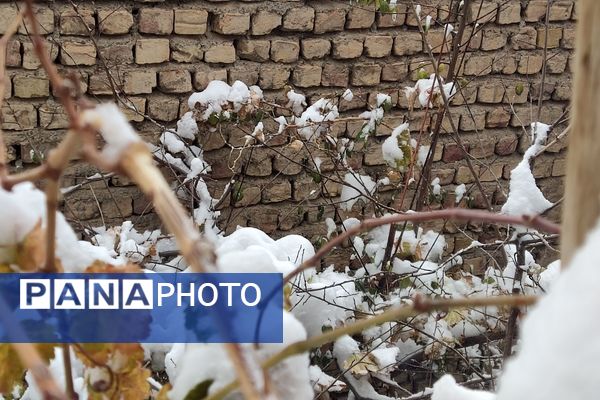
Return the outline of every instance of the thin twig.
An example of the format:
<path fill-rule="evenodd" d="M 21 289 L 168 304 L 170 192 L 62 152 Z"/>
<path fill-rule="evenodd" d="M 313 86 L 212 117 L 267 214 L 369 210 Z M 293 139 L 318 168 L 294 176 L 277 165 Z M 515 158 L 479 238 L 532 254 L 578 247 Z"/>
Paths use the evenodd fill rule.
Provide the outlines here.
<path fill-rule="evenodd" d="M 332 249 L 341 244 L 348 238 L 361 232 L 369 230 L 379 226 L 408 221 L 413 222 L 421 222 L 441 219 L 446 220 L 469 221 L 489 222 L 499 224 L 519 225 L 541 230 L 550 233 L 560 233 L 560 227 L 552 222 L 538 215 L 532 216 L 525 215 L 515 216 L 500 214 L 479 210 L 456 208 L 440 210 L 399 214 L 373 219 L 368 219 L 338 235 L 319 249 L 314 256 L 304 262 L 284 278 L 284 283 L 288 282 L 295 276 L 304 270 L 313 267 L 317 265 L 321 258 L 328 254 Z"/>
<path fill-rule="evenodd" d="M 502 296 L 475 298 L 443 299 L 431 299 L 420 297 L 415 298 L 413 304 L 393 307 L 378 315 L 370 318 L 360 320 L 303 341 L 290 344 L 277 353 L 262 362 L 262 368 L 268 369 L 273 367 L 288 358 L 332 342 L 345 335 L 352 335 L 360 333 L 369 328 L 393 321 L 402 321 L 420 314 L 440 310 L 473 307 L 520 307 L 532 305 L 537 301 L 537 296 L 513 296 Z M 221 400 L 238 386 L 237 380 L 229 384 L 203 400 Z"/>

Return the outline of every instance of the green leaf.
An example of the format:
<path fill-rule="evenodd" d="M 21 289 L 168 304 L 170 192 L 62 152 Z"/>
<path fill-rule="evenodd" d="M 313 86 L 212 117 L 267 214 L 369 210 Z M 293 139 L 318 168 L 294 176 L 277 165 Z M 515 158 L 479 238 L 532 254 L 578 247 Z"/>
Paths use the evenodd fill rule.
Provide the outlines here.
<path fill-rule="evenodd" d="M 518 83 L 515 87 L 515 92 L 517 95 L 521 95 L 523 93 L 524 89 L 524 85 L 522 83 Z"/>
<path fill-rule="evenodd" d="M 411 277 L 406 277 L 400 280 L 400 287 L 401 289 L 405 289 L 411 287 L 412 285 L 412 281 Z"/>

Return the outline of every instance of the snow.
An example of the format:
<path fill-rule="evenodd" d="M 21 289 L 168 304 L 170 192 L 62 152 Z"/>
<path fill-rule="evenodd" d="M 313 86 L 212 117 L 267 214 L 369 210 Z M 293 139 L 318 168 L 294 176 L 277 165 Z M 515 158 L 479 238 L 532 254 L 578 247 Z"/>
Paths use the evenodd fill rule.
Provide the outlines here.
<path fill-rule="evenodd" d="M 114 103 L 98 104 L 94 109 L 85 110 L 82 114 L 82 122 L 90 125 L 99 131 L 106 143 L 106 145 L 103 151 L 103 156 L 110 162 L 117 162 L 124 151 L 133 143 L 142 141 L 127 120 L 125 116 Z"/>
<path fill-rule="evenodd" d="M 307 331 L 309 337 L 322 333 L 323 327 L 334 327 L 344 323 L 352 317 L 357 304 L 362 302 L 360 295 L 357 291 L 353 280 L 345 273 L 334 271 L 332 266 L 313 276 L 307 281 L 297 279 L 298 289 L 293 292 L 290 298 L 293 313 L 303 324 Z"/>
<path fill-rule="evenodd" d="M 453 82 L 443 83 L 443 78 L 439 78 L 442 82 L 442 88 L 440 91 L 440 86 L 435 74 L 431 74 L 428 79 L 419 79 L 416 83 L 414 87 L 405 87 L 405 94 L 411 105 L 414 101 L 417 98 L 421 107 L 433 107 L 434 105 L 443 104 L 443 100 L 441 96 L 442 89 L 446 98 L 449 99 L 455 94 L 457 89 L 455 84 Z"/>
<path fill-rule="evenodd" d="M 437 177 L 433 179 L 431 183 L 432 189 L 432 194 L 437 197 L 439 197 L 441 194 L 441 190 L 440 181 L 439 177 Z"/>
<path fill-rule="evenodd" d="M 403 153 L 405 152 L 400 148 L 400 143 L 408 137 L 409 123 L 404 123 L 393 129 L 391 136 L 387 138 L 382 144 L 382 150 L 383 158 L 388 165 L 394 168 L 402 167 L 402 162 L 407 158 L 411 156 Z"/>
<path fill-rule="evenodd" d="M 171 131 L 165 131 L 160 138 L 160 142 L 166 147 L 169 152 L 174 153 L 179 153 L 184 151 L 185 147 L 185 142 L 181 141 L 177 134 Z"/>
<path fill-rule="evenodd" d="M 287 125 L 287 121 L 285 117 L 284 116 L 280 116 L 276 118 L 275 119 L 275 123 L 276 121 L 279 125 L 278 132 L 277 134 L 281 134 L 285 129 Z"/>
<path fill-rule="evenodd" d="M 455 187 L 455 203 L 458 204 L 460 203 L 464 196 L 466 192 L 466 186 L 465 184 L 461 184 Z"/>
<path fill-rule="evenodd" d="M 307 104 L 306 102 L 306 98 L 304 95 L 297 93 L 293 90 L 290 90 L 287 94 L 288 102 L 287 107 L 292 109 L 293 113 L 296 115 L 300 115 L 303 111 Z"/>
<path fill-rule="evenodd" d="M 329 217 L 328 216 L 325 220 L 325 222 L 327 229 L 327 234 L 326 236 L 328 240 L 334 232 L 335 233 L 337 231 L 337 227 L 333 219 Z"/>
<path fill-rule="evenodd" d="M 340 208 L 349 211 L 357 201 L 365 196 L 370 196 L 373 194 L 376 187 L 376 182 L 374 182 L 370 176 L 357 174 L 349 171 L 344 178 L 344 185 L 341 192 L 340 199 Z"/>
<path fill-rule="evenodd" d="M 86 382 L 84 378 L 84 367 L 81 361 L 75 356 L 74 352 L 71 352 L 71 370 L 73 378 L 73 382 L 74 390 L 79 399 L 84 399 L 88 398 Z M 60 347 L 54 347 L 55 356 L 50 362 L 48 366 L 49 371 L 54 380 L 58 385 L 60 389 L 65 390 L 65 370 L 63 360 L 63 349 Z M 28 386 L 20 400 L 44 400 L 45 396 L 40 391 L 30 371 L 26 372 L 25 379 Z"/>
<path fill-rule="evenodd" d="M 377 107 L 380 107 L 386 103 L 391 104 L 392 101 L 391 96 L 382 93 L 378 93 L 376 97 L 376 101 Z"/>
<path fill-rule="evenodd" d="M 342 391 L 347 387 L 344 383 L 339 380 L 334 378 L 323 372 L 319 366 L 315 365 L 311 365 L 309 368 L 309 373 L 311 382 L 313 386 L 316 390 L 314 391 L 317 393 L 328 388 L 328 392 L 338 392 Z"/>
<path fill-rule="evenodd" d="M 298 133 L 305 139 L 309 141 L 314 141 L 318 135 L 326 130 L 327 126 L 326 122 L 334 121 L 339 115 L 338 109 L 336 105 L 332 103 L 330 99 L 321 98 L 305 110 L 300 117 L 296 117 L 294 120 L 298 127 Z"/>
<path fill-rule="evenodd" d="M 511 215 L 532 215 L 542 213 L 553 205 L 551 202 L 546 199 L 540 189 L 537 187 L 535 179 L 531 170 L 530 161 L 538 152 L 541 148 L 546 139 L 549 126 L 538 122 L 533 122 L 531 128 L 534 142 L 526 151 L 521 162 L 512 170 L 510 175 L 509 192 L 507 200 L 501 209 L 501 213 Z"/>
<path fill-rule="evenodd" d="M 249 89 L 247 85 L 240 81 L 235 81 L 233 85 L 229 86 L 226 82 L 214 80 L 209 83 L 204 91 L 192 94 L 188 100 L 188 105 L 190 109 L 195 109 L 199 104 L 202 111 L 202 120 L 208 120 L 212 114 L 226 112 L 230 109 L 237 112 L 244 106 L 250 104 L 258 102 L 262 99 L 263 95 L 261 89 L 252 85 Z"/>
<path fill-rule="evenodd" d="M 564 270 L 549 289 L 547 293 L 526 316 L 521 326 L 520 350 L 515 357 L 508 362 L 499 383 L 498 400 L 525 398 L 530 400 L 587 399 L 595 398 L 600 391 L 600 381 L 595 378 L 595 372 L 600 352 L 600 338 L 597 333 L 600 329 L 600 320 L 596 318 L 600 295 L 598 288 L 600 277 L 597 261 L 600 256 L 598 245 L 600 241 L 600 226 L 597 225 L 588 236 L 583 246 L 576 253 L 568 268 Z"/>
<path fill-rule="evenodd" d="M 351 89 L 346 89 L 342 95 L 342 99 L 348 102 L 352 101 L 354 97 L 354 95 Z"/>
<path fill-rule="evenodd" d="M 182 117 L 177 123 L 177 135 L 182 138 L 190 140 L 194 140 L 196 136 L 199 131 L 197 123 L 193 115 L 193 112 L 190 111 L 185 113 Z"/>
<path fill-rule="evenodd" d="M 493 394 L 481 391 L 477 391 L 466 388 L 457 384 L 454 378 L 450 375 L 445 375 L 436 382 L 433 387 L 433 391 L 432 400 L 492 400 L 496 399 L 495 395 Z M 515 398 L 528 398 L 526 397 L 519 396 Z"/>

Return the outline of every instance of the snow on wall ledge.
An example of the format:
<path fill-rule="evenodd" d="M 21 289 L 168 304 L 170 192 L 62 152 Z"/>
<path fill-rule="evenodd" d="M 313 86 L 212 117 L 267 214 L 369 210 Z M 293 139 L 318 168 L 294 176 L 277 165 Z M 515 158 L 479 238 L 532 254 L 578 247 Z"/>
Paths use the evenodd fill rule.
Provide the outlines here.
<path fill-rule="evenodd" d="M 75 1 L 85 22 L 97 36 L 97 49 L 69 2 L 60 0 L 39 7 L 38 15 L 43 32 L 53 39 L 52 57 L 63 70 L 79 75 L 85 92 L 102 101 L 112 99 L 112 85 L 130 106 L 125 112 L 148 142 L 168 145 L 173 142 L 162 126 L 179 130 L 175 123 L 186 115 L 190 93 L 203 90 L 212 79 L 260 86 L 267 101 L 287 105 L 290 86 L 310 104 L 330 94 L 341 117 L 356 116 L 378 105 L 381 93 L 390 97 L 382 126 L 354 148 L 347 162 L 354 172 L 387 185 L 378 185 L 375 194 L 382 204 L 406 210 L 395 194 L 399 178 L 382 153 L 382 144 L 407 117 L 412 138 L 428 145 L 428 132 L 419 130 L 432 124 L 419 108 L 411 111 L 403 88 L 412 87 L 431 70 L 415 18 L 407 11 L 410 1 L 397 1 L 398 13 L 385 15 L 351 2 L 322 3 L 307 1 L 186 1 L 167 0 L 154 2 L 126 1 Z M 195 162 L 195 171 L 208 172 L 202 198 L 220 199 L 226 188 L 232 188 L 219 204 L 221 226 L 231 232 L 237 225 L 255 226 L 277 237 L 293 231 L 313 240 L 326 234 L 325 218 L 334 218 L 335 203 L 341 194 L 345 172 L 332 162 L 325 143 L 302 144 L 303 136 L 290 129 L 270 140 L 267 147 L 254 147 L 251 152 L 239 150 L 255 124 L 224 124 L 214 132 L 201 125 L 188 144 L 202 150 L 206 165 Z M 510 172 L 521 160 L 520 152 L 530 144 L 520 128 L 532 122 L 528 99 L 536 96 L 534 87 L 540 72 L 544 31 L 540 20 L 545 12 L 533 2 L 485 2 L 485 21 L 478 21 L 480 31 L 473 39 L 460 78 L 468 83 L 453 100 L 453 118 L 470 155 L 480 161 L 474 165 L 489 199 L 498 210 L 505 200 Z M 13 170 L 35 166 L 69 126 L 65 114 L 51 94 L 47 78 L 40 70 L 28 38 L 21 32 L 10 42 L 7 61 L 9 80 L 2 125 L 9 148 L 9 159 Z M 101 179 L 65 194 L 64 210 L 67 216 L 94 226 L 119 224 L 127 218 L 140 228 L 155 227 L 157 220 L 148 202 L 129 181 L 120 177 L 108 177 L 106 185 Z M 552 3 L 548 41 L 550 53 L 541 122 L 551 123 L 561 114 L 569 99 L 575 11 L 572 0 Z M 434 160 L 432 179 L 439 178 L 440 195 L 432 196 L 447 206 L 454 205 L 455 187 L 459 186 L 463 205 L 484 207 L 483 197 L 475 188 L 462 151 L 450 135 L 442 135 Z M 536 159 L 533 174 L 546 197 L 553 202 L 561 197 L 564 166 L 564 143 L 559 143 L 547 154 Z M 420 14 L 432 16 L 428 38 L 435 54 L 441 51 L 438 40 L 448 33 L 445 18 L 449 0 L 433 0 Z M 338 138 L 355 139 L 362 130 L 362 122 L 349 120 L 332 123 L 330 129 Z M 67 171 L 65 186 L 74 186 L 97 174 L 97 169 L 75 163 Z M 359 200 L 350 210 L 340 210 L 344 218 L 372 215 L 372 207 Z M 0 32 L 17 12 L 12 2 L 0 3 Z M 267 137 L 281 129 L 279 122 L 265 118 L 261 133 Z M 314 179 L 316 165 L 323 177 Z M 449 239 L 449 251 L 455 243 Z"/>

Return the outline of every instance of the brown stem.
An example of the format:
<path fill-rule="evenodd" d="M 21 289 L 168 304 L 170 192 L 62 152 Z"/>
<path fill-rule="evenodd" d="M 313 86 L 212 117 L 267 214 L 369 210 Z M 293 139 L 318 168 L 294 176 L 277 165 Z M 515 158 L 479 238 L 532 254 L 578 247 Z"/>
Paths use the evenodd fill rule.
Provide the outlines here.
<path fill-rule="evenodd" d="M 77 399 L 74 389 L 72 369 L 69 344 L 62 344 L 63 354 L 63 360 L 65 375 L 66 392 L 67 396 L 71 399 Z"/>
<path fill-rule="evenodd" d="M 147 148 L 141 141 L 134 144 L 122 154 L 119 166 L 140 188 L 152 201 L 155 209 L 168 230 L 175 236 L 182 255 L 190 265 L 193 270 L 199 272 L 214 272 L 216 257 L 210 244 L 202 239 L 197 229 L 183 207 L 179 202 L 162 175 L 154 163 L 151 155 Z M 238 344 L 228 343 L 224 345 L 235 369 L 245 398 L 249 400 L 256 400 L 260 399 L 259 393 L 253 384 L 246 360 Z"/>
<path fill-rule="evenodd" d="M 430 299 L 416 296 L 412 305 L 405 305 L 393 307 L 376 316 L 354 322 L 303 341 L 290 344 L 274 355 L 262 362 L 262 368 L 267 369 L 271 368 L 289 357 L 300 354 L 328 343 L 332 342 L 345 335 L 352 335 L 360 333 L 366 329 L 392 321 L 402 321 L 420 314 L 440 310 L 445 310 L 457 308 L 478 307 L 519 307 L 532 305 L 537 301 L 537 297 L 533 296 L 501 296 L 477 298 L 441 299 Z M 237 387 L 238 383 L 234 381 L 220 390 L 203 400 L 220 400 Z"/>

